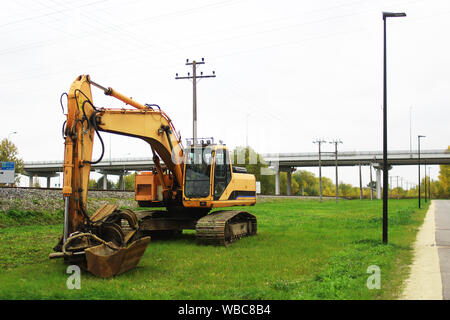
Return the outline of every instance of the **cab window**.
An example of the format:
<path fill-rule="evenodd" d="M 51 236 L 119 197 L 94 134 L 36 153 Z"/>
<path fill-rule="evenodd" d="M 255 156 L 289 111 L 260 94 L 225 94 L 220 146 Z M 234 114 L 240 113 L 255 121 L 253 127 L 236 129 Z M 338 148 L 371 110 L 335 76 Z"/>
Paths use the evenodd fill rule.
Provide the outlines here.
<path fill-rule="evenodd" d="M 215 151 L 214 176 L 214 200 L 218 200 L 221 196 L 229 183 L 231 179 L 231 175 L 230 164 L 228 153 L 225 149 L 218 149 Z"/>
<path fill-rule="evenodd" d="M 212 149 L 210 148 L 191 148 L 186 151 L 186 167 L 184 192 L 186 197 L 191 198 L 203 198 L 209 196 L 210 192 L 211 159 Z"/>

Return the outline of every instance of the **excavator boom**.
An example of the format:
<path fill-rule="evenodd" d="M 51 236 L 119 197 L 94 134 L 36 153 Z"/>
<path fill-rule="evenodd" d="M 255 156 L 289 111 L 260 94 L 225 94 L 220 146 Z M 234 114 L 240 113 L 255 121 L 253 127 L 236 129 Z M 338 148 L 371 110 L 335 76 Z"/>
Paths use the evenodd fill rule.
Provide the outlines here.
<path fill-rule="evenodd" d="M 169 117 L 162 110 L 155 110 L 131 99 L 111 88 L 105 88 L 91 81 L 88 75 L 78 77 L 73 83 L 68 94 L 68 110 L 65 128 L 64 177 L 63 194 L 65 201 L 65 218 L 67 230 L 64 235 L 66 240 L 69 234 L 77 230 L 80 223 L 86 223 L 88 219 L 86 204 L 91 165 L 100 161 L 103 156 L 104 146 L 99 131 L 114 133 L 139 138 L 149 143 L 154 155 L 154 160 L 159 163 L 159 156 L 176 178 L 174 187 L 180 187 L 182 183 L 182 165 L 183 151 L 180 140 L 176 133 Z M 107 94 L 137 109 L 114 109 L 96 108 L 93 103 L 90 83 L 100 88 Z M 93 144 L 95 135 L 98 135 L 102 144 L 102 154 L 98 160 L 92 161 Z M 161 168 L 157 164 L 157 169 L 162 174 Z M 166 188 L 165 193 L 173 191 Z"/>
<path fill-rule="evenodd" d="M 160 156 L 174 175 L 174 183 L 170 189 L 166 186 L 164 192 L 169 200 L 182 184 L 182 162 L 183 152 L 180 140 L 177 136 L 169 117 L 163 112 L 141 104 L 110 88 L 105 88 L 91 81 L 89 75 L 81 75 L 73 82 L 68 95 L 67 119 L 64 128 L 65 140 L 64 163 L 64 182 L 62 191 L 64 198 L 64 225 L 63 236 L 60 242 L 55 248 L 56 254 L 50 254 L 51 258 L 63 257 L 67 261 L 79 261 L 90 271 L 97 275 L 106 277 L 121 273 L 136 265 L 150 240 L 149 236 L 139 239 L 139 227 L 136 215 L 132 212 L 123 212 L 116 207 L 104 206 L 90 217 L 87 208 L 87 195 L 91 165 L 100 162 L 104 153 L 104 144 L 99 132 L 104 131 L 139 138 L 147 142 L 152 150 L 155 162 L 159 164 Z M 97 108 L 92 101 L 91 84 L 103 90 L 105 94 L 114 97 L 136 109 L 113 109 Z M 97 134 L 102 146 L 102 153 L 98 160 L 92 161 L 94 139 Z M 160 164 L 158 170 L 162 176 Z M 122 228 L 125 221 L 126 229 Z M 119 266 L 116 261 L 122 261 Z M 118 259 L 119 254 L 122 258 Z"/>

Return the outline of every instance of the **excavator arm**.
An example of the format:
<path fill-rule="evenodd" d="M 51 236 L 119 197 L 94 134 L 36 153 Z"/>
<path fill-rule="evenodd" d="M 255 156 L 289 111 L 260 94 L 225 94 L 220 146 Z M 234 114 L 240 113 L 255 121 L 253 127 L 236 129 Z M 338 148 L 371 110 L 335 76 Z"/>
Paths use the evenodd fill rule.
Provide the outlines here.
<path fill-rule="evenodd" d="M 111 88 L 106 88 L 92 81 L 88 75 L 81 75 L 73 82 L 68 95 L 68 109 L 65 127 L 64 178 L 63 193 L 65 205 L 63 242 L 65 242 L 71 233 L 78 231 L 90 223 L 87 211 L 87 195 L 91 165 L 99 162 L 103 156 L 104 150 L 104 144 L 101 138 L 100 132 L 108 132 L 138 138 L 147 142 L 152 150 L 157 171 L 160 176 L 160 181 L 164 181 L 159 157 L 174 176 L 174 183 L 170 186 L 163 185 L 163 194 L 166 199 L 174 200 L 182 185 L 183 169 L 182 165 L 183 157 L 183 151 L 180 139 L 177 135 L 170 119 L 164 112 L 139 103 Z M 91 85 L 101 89 L 106 94 L 122 101 L 135 109 L 116 109 L 100 108 L 94 105 L 92 98 Z M 93 161 L 93 144 L 96 134 L 102 145 L 102 153 L 99 159 Z"/>

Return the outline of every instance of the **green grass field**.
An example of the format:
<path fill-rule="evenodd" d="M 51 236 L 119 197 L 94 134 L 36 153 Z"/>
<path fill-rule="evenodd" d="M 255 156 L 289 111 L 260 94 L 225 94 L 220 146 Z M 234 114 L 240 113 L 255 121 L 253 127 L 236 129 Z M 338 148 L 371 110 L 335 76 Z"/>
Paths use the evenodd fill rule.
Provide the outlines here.
<path fill-rule="evenodd" d="M 69 290 L 66 286 L 67 277 L 66 267 L 61 260 L 51 260 L 47 258 L 62 232 L 62 225 L 37 225 L 4 227 L 0 229 L 0 299 L 337 299 L 395 299 L 401 292 L 403 280 L 407 278 L 412 256 L 412 246 L 418 229 L 423 221 L 426 209 L 417 210 L 417 200 L 389 200 L 389 245 L 381 244 L 382 216 L 382 201 L 353 200 L 336 203 L 332 200 L 321 203 L 314 200 L 283 199 L 262 201 L 246 209 L 258 217 L 258 234 L 253 237 L 245 238 L 227 248 L 196 245 L 194 231 L 186 231 L 177 238 L 152 241 L 136 269 L 114 278 L 105 280 L 97 278 L 88 273 L 82 272 L 80 290 Z M 380 266 L 381 273 L 381 289 L 368 290 L 366 283 L 369 276 L 366 269 L 372 265 Z"/>

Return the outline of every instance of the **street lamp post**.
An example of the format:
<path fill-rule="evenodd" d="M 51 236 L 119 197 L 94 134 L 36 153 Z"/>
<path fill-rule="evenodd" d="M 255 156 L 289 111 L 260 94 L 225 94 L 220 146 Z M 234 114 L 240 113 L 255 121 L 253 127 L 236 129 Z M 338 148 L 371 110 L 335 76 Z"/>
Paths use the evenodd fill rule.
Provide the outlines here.
<path fill-rule="evenodd" d="M 426 136 L 420 135 L 418 135 L 418 204 L 419 210 L 421 207 L 421 195 L 420 182 L 421 184 L 420 177 L 420 138 L 424 138 Z"/>
<path fill-rule="evenodd" d="M 386 79 L 387 81 L 386 58 L 386 18 L 391 17 L 403 17 L 407 15 L 404 13 L 399 13 L 383 12 L 382 14 L 384 25 L 384 53 L 383 76 L 383 243 L 388 244 L 388 174 L 387 151 L 387 86 Z"/>

